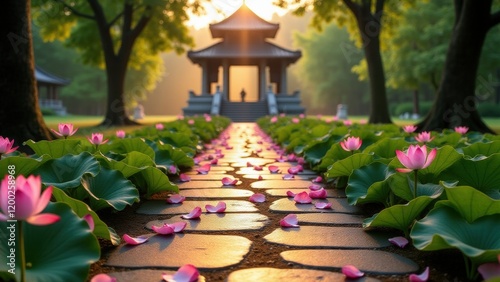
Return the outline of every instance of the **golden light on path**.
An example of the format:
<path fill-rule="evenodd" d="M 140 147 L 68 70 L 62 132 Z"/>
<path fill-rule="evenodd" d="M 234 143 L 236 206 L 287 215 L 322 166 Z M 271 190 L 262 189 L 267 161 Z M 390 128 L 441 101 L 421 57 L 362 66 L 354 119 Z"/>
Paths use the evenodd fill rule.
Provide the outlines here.
<path fill-rule="evenodd" d="M 188 25 L 192 26 L 197 29 L 200 29 L 208 26 L 209 24 L 221 21 L 230 15 L 240 7 L 244 2 L 248 7 L 260 17 L 266 20 L 271 20 L 274 14 L 282 16 L 288 11 L 273 5 L 274 0 L 212 0 L 211 3 L 205 3 L 206 14 L 200 16 L 192 15 L 188 23 Z"/>

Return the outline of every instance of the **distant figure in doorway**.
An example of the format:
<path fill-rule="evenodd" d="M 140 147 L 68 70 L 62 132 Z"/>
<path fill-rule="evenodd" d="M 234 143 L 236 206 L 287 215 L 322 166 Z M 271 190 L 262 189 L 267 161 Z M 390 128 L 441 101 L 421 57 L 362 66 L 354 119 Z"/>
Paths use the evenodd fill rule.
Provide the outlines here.
<path fill-rule="evenodd" d="M 142 105 L 140 104 L 138 104 L 134 109 L 134 120 L 140 120 L 144 118 L 144 109 Z"/>
<path fill-rule="evenodd" d="M 244 89 L 244 87 L 240 93 L 241 97 L 241 101 L 244 102 L 245 102 L 246 93 Z"/>

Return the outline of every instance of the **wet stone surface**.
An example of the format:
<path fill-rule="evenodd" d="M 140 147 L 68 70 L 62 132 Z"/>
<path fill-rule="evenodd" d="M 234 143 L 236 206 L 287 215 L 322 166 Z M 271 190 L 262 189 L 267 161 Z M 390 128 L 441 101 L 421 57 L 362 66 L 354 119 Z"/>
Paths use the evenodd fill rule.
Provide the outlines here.
<path fill-rule="evenodd" d="M 203 201 L 190 201 L 186 200 L 181 204 L 169 204 L 162 200 L 153 200 L 144 202 L 136 211 L 139 214 L 151 214 L 164 215 L 183 214 L 187 214 L 192 211 L 196 207 L 200 207 L 204 213 L 205 211 L 205 205 L 209 204 L 212 205 L 216 205 L 218 202 L 218 200 Z M 226 206 L 226 213 L 231 212 L 254 212 L 258 211 L 254 204 L 247 201 L 235 200 L 225 200 Z"/>
<path fill-rule="evenodd" d="M 313 184 L 311 181 L 294 179 L 295 180 L 263 180 L 251 183 L 251 187 L 257 189 L 286 189 L 299 188 L 303 189 L 308 190 L 308 187 Z"/>
<path fill-rule="evenodd" d="M 157 220 L 146 223 L 146 228 L 151 229 L 151 225 L 161 226 L 165 223 L 171 224 L 177 222 L 183 221 L 187 223 L 185 231 L 220 231 L 243 230 L 259 230 L 268 224 L 268 217 L 257 213 L 248 213 L 242 214 L 232 213 L 222 214 L 202 214 L 199 220 L 186 220 L 181 218 L 181 216 L 175 216 L 166 220 Z"/>
<path fill-rule="evenodd" d="M 295 188 L 291 189 L 273 189 L 265 190 L 265 194 L 266 193 L 272 196 L 288 197 L 286 193 L 288 192 L 286 191 L 290 191 L 296 194 L 305 191 L 309 193 L 311 190 L 307 188 L 297 189 L 298 188 Z M 326 189 L 327 191 L 327 197 L 330 198 L 345 198 L 345 192 L 341 190 L 335 189 Z"/>
<path fill-rule="evenodd" d="M 211 188 L 227 188 L 229 189 L 234 188 L 241 184 L 243 182 L 239 181 L 236 185 L 223 185 L 221 181 L 221 180 L 223 176 L 221 176 L 220 180 L 213 180 L 197 181 L 193 181 L 185 182 L 177 184 L 180 190 L 187 189 Z"/>
<path fill-rule="evenodd" d="M 359 214 L 363 213 L 361 209 L 355 206 L 351 206 L 347 203 L 347 199 L 341 198 L 318 199 L 313 199 L 312 204 L 296 204 L 292 198 L 284 198 L 273 202 L 271 206 L 270 205 L 270 210 L 275 212 L 292 213 L 320 212 L 325 213 L 340 213 Z M 314 203 L 318 202 L 332 202 L 332 209 L 325 209 L 320 210 L 315 208 Z"/>
<path fill-rule="evenodd" d="M 254 193 L 248 190 L 243 189 L 231 188 L 222 188 L 218 189 L 214 188 L 215 189 L 186 189 L 182 190 L 179 194 L 185 196 L 186 198 L 190 198 L 194 199 L 199 198 L 213 198 L 217 199 L 232 198 L 243 198 L 247 199 Z"/>

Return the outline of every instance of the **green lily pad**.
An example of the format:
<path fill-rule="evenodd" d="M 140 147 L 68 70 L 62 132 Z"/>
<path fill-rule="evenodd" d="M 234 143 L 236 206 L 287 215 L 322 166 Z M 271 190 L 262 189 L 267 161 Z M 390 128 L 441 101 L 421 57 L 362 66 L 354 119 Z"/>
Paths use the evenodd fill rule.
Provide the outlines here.
<path fill-rule="evenodd" d="M 387 206 L 388 198 L 391 191 L 389 185 L 384 180 L 394 172 L 389 172 L 388 166 L 379 162 L 373 162 L 354 171 L 350 175 L 346 189 L 346 193 L 348 202 L 351 205 L 370 203 L 380 203 Z"/>
<path fill-rule="evenodd" d="M 387 181 L 393 193 L 397 196 L 407 201 L 414 199 L 414 172 L 406 174 L 400 173 L 396 173 L 390 176 Z M 441 195 L 444 189 L 438 184 L 430 183 L 423 183 L 417 182 L 417 197 L 422 196 L 426 196 L 437 197 Z M 420 171 L 417 173 L 420 174 Z"/>
<path fill-rule="evenodd" d="M 26 141 L 25 144 L 27 145 L 39 156 L 46 154 L 53 158 L 59 158 L 64 156 L 68 154 L 78 154 L 82 152 L 81 145 L 81 141 L 78 139 L 58 139 L 50 141 L 44 140 L 36 142 L 30 140 Z"/>
<path fill-rule="evenodd" d="M 149 167 L 153 167 L 157 165 L 154 162 L 150 157 L 145 154 L 138 152 L 132 151 L 134 152 L 127 153 L 125 158 L 119 161 L 107 158 L 103 156 L 105 159 L 107 168 L 120 171 L 126 179 L 133 175 Z"/>
<path fill-rule="evenodd" d="M 57 202 L 61 202 L 66 204 L 71 207 L 73 211 L 81 218 L 89 214 L 92 216 L 94 223 L 94 235 L 100 238 L 106 239 L 111 241 L 114 246 L 119 245 L 121 241 L 120 237 L 115 230 L 107 226 L 91 208 L 87 204 L 83 202 L 68 196 L 66 193 L 59 189 L 54 187 L 53 190 L 53 196 Z"/>
<path fill-rule="evenodd" d="M 156 193 L 167 191 L 174 193 L 178 193 L 179 189 L 177 185 L 173 184 L 165 173 L 157 168 L 153 167 L 149 167 L 131 177 L 131 180 L 135 183 L 139 190 L 141 194 L 145 194 L 147 198 Z"/>
<path fill-rule="evenodd" d="M 358 153 L 344 159 L 334 163 L 325 174 L 326 178 L 333 178 L 343 176 L 349 176 L 354 170 L 359 168 L 372 162 L 373 160 L 373 155 L 362 153 Z"/>
<path fill-rule="evenodd" d="M 427 216 L 415 223 L 410 234 L 414 245 L 417 249 L 428 251 L 456 248 L 469 258 L 472 264 L 472 269 L 483 263 L 497 261 L 497 255 L 500 254 L 500 226 L 500 214 L 494 214 L 481 217 L 470 223 L 451 207 L 443 205 L 432 209 Z"/>
<path fill-rule="evenodd" d="M 116 210 L 121 211 L 127 206 L 139 201 L 139 194 L 137 188 L 119 172 L 117 171 L 102 168 L 100 172 L 95 176 L 83 176 L 82 183 L 83 189 L 88 193 L 90 201 L 90 207 L 95 211 L 106 208 L 111 207 Z"/>
<path fill-rule="evenodd" d="M 82 177 L 86 175 L 94 176 L 98 174 L 100 169 L 100 165 L 93 155 L 87 152 L 83 152 L 78 155 L 68 155 L 55 159 L 49 160 L 33 172 L 36 174 L 40 174 L 43 184 L 47 186 L 54 186 L 64 190 L 75 188 L 80 186 Z"/>
<path fill-rule="evenodd" d="M 351 153 L 342 149 L 340 143 L 334 143 L 328 150 L 324 156 L 320 160 L 319 158 L 320 163 L 313 168 L 317 171 L 324 172 L 334 163 L 339 160 L 344 159 L 352 155 Z M 316 158 L 320 157 L 322 151 L 316 152 L 311 148 L 308 156 L 307 157 L 308 152 L 306 152 L 306 158 L 310 159 L 307 161 L 313 162 L 318 161 Z"/>
<path fill-rule="evenodd" d="M 367 153 L 373 153 L 378 156 L 382 158 L 394 158 L 396 155 L 395 150 L 403 150 L 404 148 L 410 146 L 408 142 L 401 138 L 384 138 L 369 146 L 362 152 Z"/>
<path fill-rule="evenodd" d="M 169 144 L 161 144 L 157 143 L 155 147 L 155 161 L 158 167 L 163 168 L 166 172 L 169 165 L 175 165 L 179 167 L 183 167 L 190 168 L 194 166 L 194 162 L 193 159 L 180 149 L 176 148 Z"/>
<path fill-rule="evenodd" d="M 480 155 L 485 156 L 490 156 L 499 152 L 500 152 L 500 141 L 496 141 L 485 143 L 475 143 L 469 146 L 462 148 L 464 154 L 473 157 Z"/>
<path fill-rule="evenodd" d="M 140 152 L 148 156 L 152 159 L 156 158 L 155 157 L 153 149 L 146 144 L 143 139 L 139 138 L 126 138 L 117 140 L 111 144 L 107 144 L 99 146 L 101 152 L 105 153 L 109 151 L 119 154 L 126 154 L 132 152 Z"/>
<path fill-rule="evenodd" d="M 365 219 L 363 222 L 363 228 L 376 227 L 385 227 L 394 228 L 400 230 L 404 232 L 407 237 L 409 229 L 417 217 L 419 217 L 422 212 L 434 199 L 433 197 L 425 196 L 420 196 L 403 205 L 395 205 L 387 208 L 369 218 Z"/>
<path fill-rule="evenodd" d="M 9 166 L 14 166 L 15 168 L 13 171 L 15 176 L 22 175 L 26 176 L 29 175 L 39 167 L 45 162 L 47 161 L 49 157 L 45 156 L 36 159 L 18 156 L 11 156 L 13 157 L 4 158 L 0 160 L 0 170 L 2 173 L 2 180 L 3 178 L 3 174 L 10 171 Z"/>
<path fill-rule="evenodd" d="M 26 270 L 26 281 L 40 282 L 53 281 L 86 281 L 91 264 L 99 260 L 100 256 L 100 247 L 97 238 L 92 234 L 86 221 L 78 217 L 69 206 L 63 203 L 50 203 L 43 212 L 56 214 L 61 217 L 59 221 L 53 224 L 42 226 L 31 225 L 24 222 L 18 222 L 17 229 L 19 231 L 19 224 L 23 224 L 26 259 L 27 264 L 31 265 Z M 10 248 L 14 248 L 6 244 L 0 244 L 0 271 L 6 271 L 8 268 L 7 254 L 10 254 Z M 11 232 L 4 232 L 12 223 L 4 222 L 0 222 L 0 242 L 7 242 Z M 16 238 L 16 265 L 19 266 L 20 258 L 20 251 L 18 238 Z M 16 276 L 20 282 L 20 269 L 16 267 Z"/>

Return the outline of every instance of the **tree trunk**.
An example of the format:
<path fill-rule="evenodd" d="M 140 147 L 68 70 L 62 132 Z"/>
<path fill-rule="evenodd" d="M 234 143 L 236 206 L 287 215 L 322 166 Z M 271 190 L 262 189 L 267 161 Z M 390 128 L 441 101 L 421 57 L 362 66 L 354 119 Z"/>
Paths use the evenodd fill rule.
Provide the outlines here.
<path fill-rule="evenodd" d="M 38 101 L 38 94 L 34 71 L 34 56 L 32 43 L 31 30 L 30 8 L 31 4 L 31 0 L 9 0 L 4 2 L 1 14 L 2 24 L 0 27 L 1 32 L 0 49 L 0 87 L 3 98 L 0 104 L 0 136 L 7 137 L 15 140 L 15 145 L 22 145 L 23 142 L 31 139 L 36 141 L 45 139 L 50 140 L 53 136 L 46 126 L 41 113 Z M 28 147 L 22 146 L 19 149 L 26 152 L 30 151 Z"/>
<path fill-rule="evenodd" d="M 419 90 L 417 89 L 415 89 L 413 93 L 413 114 L 416 115 L 420 115 L 419 98 Z"/>
<path fill-rule="evenodd" d="M 457 3 L 463 2 L 463 6 L 457 10 L 460 14 L 457 15 L 456 23 L 448 49 L 442 77 L 435 101 L 430 112 L 422 122 L 418 124 L 419 131 L 440 130 L 447 128 L 453 128 L 457 126 L 467 126 L 471 131 L 488 132 L 494 132 L 484 124 L 480 117 L 476 107 L 475 84 L 482 47 L 488 30 L 488 22 L 490 15 L 491 1 L 458 1 Z"/>
<path fill-rule="evenodd" d="M 377 1 L 377 6 L 382 5 L 382 6 L 377 8 L 377 12 L 374 16 L 371 12 L 371 4 L 364 4 L 358 7 L 353 12 L 357 20 L 358 28 L 363 40 L 363 47 L 368 69 L 369 84 L 370 88 L 371 107 L 369 119 L 369 123 L 392 123 L 389 113 L 388 106 L 385 83 L 385 77 L 382 59 L 380 51 L 380 44 L 381 20 L 383 7 L 383 1 Z"/>

